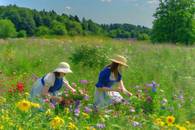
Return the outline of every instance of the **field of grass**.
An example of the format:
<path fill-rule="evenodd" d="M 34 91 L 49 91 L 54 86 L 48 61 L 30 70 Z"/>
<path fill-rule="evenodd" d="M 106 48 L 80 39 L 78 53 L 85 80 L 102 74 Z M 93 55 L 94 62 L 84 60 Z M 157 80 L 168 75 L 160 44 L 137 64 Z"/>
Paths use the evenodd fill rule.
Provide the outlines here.
<path fill-rule="evenodd" d="M 178 46 L 167 44 L 160 45 L 144 42 L 120 41 L 98 37 L 70 37 L 64 38 L 60 37 L 58 38 L 42 38 L 14 39 L 0 40 L 0 130 L 15 130 L 17 129 L 24 130 L 74 129 L 85 130 L 104 129 L 109 130 L 132 130 L 140 129 L 153 130 L 178 129 L 182 130 L 187 129 L 191 130 L 195 129 L 195 47 Z M 129 67 L 123 69 L 123 80 L 127 89 L 132 92 L 134 96 L 129 98 L 124 95 L 126 99 L 130 100 L 130 104 L 126 105 L 117 105 L 110 108 L 112 112 L 102 111 L 95 113 L 91 112 L 87 113 L 83 112 L 84 107 L 89 106 L 93 103 L 93 95 L 99 72 L 102 68 L 98 67 L 91 68 L 83 66 L 79 64 L 73 64 L 69 58 L 74 50 L 82 45 L 95 46 L 101 46 L 105 48 L 109 51 L 108 57 L 112 57 L 113 54 L 121 54 L 127 57 Z M 21 111 L 16 104 L 24 99 L 28 101 L 28 94 L 34 80 L 31 75 L 34 74 L 40 77 L 54 69 L 62 60 L 70 63 L 73 74 L 68 74 L 66 77 L 70 83 L 76 83 L 78 87 L 85 88 L 90 99 L 81 104 L 81 111 L 79 116 L 75 116 L 73 112 L 67 108 L 63 109 L 53 109 L 46 105 L 46 111 L 40 112 L 35 109 L 31 109 L 26 112 Z M 147 94 L 145 93 L 146 85 L 153 82 L 159 84 L 156 92 Z M 17 83 L 24 83 L 24 92 L 19 92 L 15 91 L 11 92 Z M 146 101 L 149 94 L 153 99 L 152 103 Z M 87 80 L 89 84 L 81 84 L 79 80 Z M 55 128 L 52 124 L 53 119 L 59 120 L 55 124 Z M 171 118 L 172 122 L 167 121 L 167 118 Z M 150 87 L 146 89 L 150 92 Z M 149 109 L 153 111 L 145 112 Z M 140 99 L 138 95 L 142 95 Z M 59 118 L 55 118 L 57 115 Z"/>

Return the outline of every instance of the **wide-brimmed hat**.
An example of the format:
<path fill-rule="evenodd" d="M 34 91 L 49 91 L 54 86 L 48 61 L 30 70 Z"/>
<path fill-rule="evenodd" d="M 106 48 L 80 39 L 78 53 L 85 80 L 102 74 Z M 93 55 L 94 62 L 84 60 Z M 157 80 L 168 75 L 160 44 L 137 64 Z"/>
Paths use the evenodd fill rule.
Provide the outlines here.
<path fill-rule="evenodd" d="M 53 72 L 57 72 L 66 73 L 72 73 L 72 69 L 71 71 L 70 66 L 68 63 L 64 62 L 60 62 L 58 66 Z"/>
<path fill-rule="evenodd" d="M 127 64 L 127 60 L 124 56 L 118 55 L 114 55 L 116 56 L 110 59 L 113 63 L 114 62 L 125 66 L 129 66 Z"/>

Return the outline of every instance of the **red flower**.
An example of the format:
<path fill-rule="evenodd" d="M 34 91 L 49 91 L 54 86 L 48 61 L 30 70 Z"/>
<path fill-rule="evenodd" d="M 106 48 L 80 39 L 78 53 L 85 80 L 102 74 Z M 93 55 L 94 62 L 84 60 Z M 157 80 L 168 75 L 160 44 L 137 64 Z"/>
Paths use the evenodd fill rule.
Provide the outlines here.
<path fill-rule="evenodd" d="M 17 82 L 17 89 L 19 92 L 23 92 L 24 90 L 24 84 L 19 82 L 18 84 Z"/>

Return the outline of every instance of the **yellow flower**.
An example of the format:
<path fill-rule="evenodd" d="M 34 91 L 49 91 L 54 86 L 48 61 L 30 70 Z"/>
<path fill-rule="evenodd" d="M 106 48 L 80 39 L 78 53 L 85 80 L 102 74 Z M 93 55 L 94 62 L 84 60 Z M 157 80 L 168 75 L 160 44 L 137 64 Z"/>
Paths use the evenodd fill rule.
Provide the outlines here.
<path fill-rule="evenodd" d="M 97 130 L 93 127 L 88 126 L 87 125 L 86 130 Z"/>
<path fill-rule="evenodd" d="M 50 123 L 51 127 L 55 129 L 58 128 L 62 127 L 64 124 L 64 120 L 61 118 L 57 116 L 55 118 L 54 117 Z"/>
<path fill-rule="evenodd" d="M 175 120 L 175 117 L 173 116 L 168 116 L 167 115 L 166 122 L 169 126 L 173 124 Z"/>
<path fill-rule="evenodd" d="M 176 129 L 177 128 L 180 130 L 188 130 L 186 128 L 179 125 L 176 125 Z"/>
<path fill-rule="evenodd" d="M 27 97 L 29 97 L 31 95 L 27 92 L 26 92 L 23 94 Z"/>
<path fill-rule="evenodd" d="M 185 123 L 186 125 L 190 125 L 190 121 L 186 121 Z"/>
<path fill-rule="evenodd" d="M 6 98 L 0 96 L 0 105 L 4 104 L 6 102 Z"/>
<path fill-rule="evenodd" d="M 0 124 L 0 130 L 3 130 L 4 128 L 4 126 Z"/>
<path fill-rule="evenodd" d="M 51 114 L 51 110 L 49 109 L 45 112 L 46 116 L 52 115 Z"/>
<path fill-rule="evenodd" d="M 31 106 L 35 108 L 40 108 L 41 107 L 40 104 L 31 102 Z"/>
<path fill-rule="evenodd" d="M 160 119 L 162 118 L 157 118 L 154 122 L 155 125 L 160 126 L 164 126 L 166 124 Z"/>
<path fill-rule="evenodd" d="M 68 114 L 70 112 L 69 109 L 70 108 L 65 108 L 64 110 L 65 114 Z"/>
<path fill-rule="evenodd" d="M 77 129 L 76 125 L 70 122 L 69 122 L 67 127 L 68 127 L 69 130 L 73 130 Z"/>
<path fill-rule="evenodd" d="M 22 111 L 27 112 L 31 107 L 31 103 L 28 101 L 24 99 L 23 100 L 17 103 L 17 107 Z"/>
<path fill-rule="evenodd" d="M 91 117 L 86 113 L 82 112 L 82 115 L 85 119 L 89 119 Z"/>

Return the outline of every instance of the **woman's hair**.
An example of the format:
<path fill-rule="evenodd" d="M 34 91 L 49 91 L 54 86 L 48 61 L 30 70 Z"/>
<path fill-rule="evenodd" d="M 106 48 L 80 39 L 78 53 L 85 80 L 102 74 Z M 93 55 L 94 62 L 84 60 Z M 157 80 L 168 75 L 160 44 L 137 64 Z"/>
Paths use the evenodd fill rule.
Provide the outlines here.
<path fill-rule="evenodd" d="M 111 63 L 111 64 L 106 67 L 110 67 L 111 71 L 112 72 L 113 72 L 116 79 L 118 78 L 118 72 L 119 74 L 118 69 L 119 64 L 114 62 Z"/>
<path fill-rule="evenodd" d="M 60 77 L 60 73 L 58 72 L 54 72 L 54 74 L 56 78 L 59 77 Z"/>

